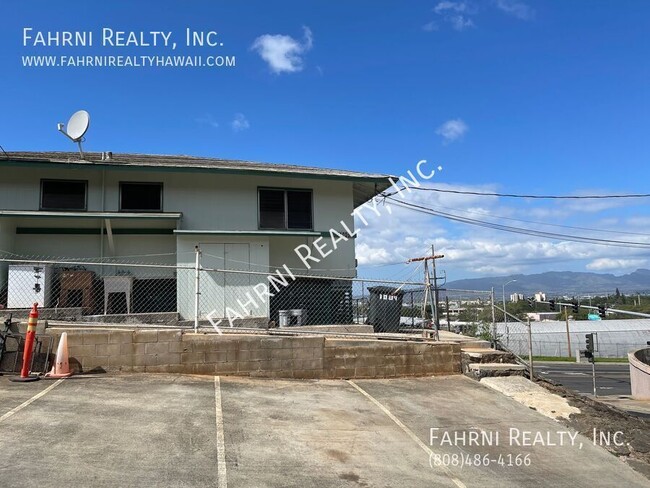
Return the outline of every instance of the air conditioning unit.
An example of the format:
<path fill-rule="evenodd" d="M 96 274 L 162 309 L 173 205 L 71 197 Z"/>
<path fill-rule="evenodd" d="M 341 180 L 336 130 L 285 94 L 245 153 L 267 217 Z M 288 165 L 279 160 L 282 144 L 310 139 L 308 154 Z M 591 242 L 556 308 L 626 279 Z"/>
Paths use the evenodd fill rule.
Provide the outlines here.
<path fill-rule="evenodd" d="M 31 264 L 9 265 L 8 270 L 8 288 L 7 307 L 10 309 L 22 309 L 31 308 L 34 303 L 37 303 L 39 308 L 45 308 L 49 306 L 54 273 L 54 268 L 50 265 L 46 265 L 35 263 Z"/>

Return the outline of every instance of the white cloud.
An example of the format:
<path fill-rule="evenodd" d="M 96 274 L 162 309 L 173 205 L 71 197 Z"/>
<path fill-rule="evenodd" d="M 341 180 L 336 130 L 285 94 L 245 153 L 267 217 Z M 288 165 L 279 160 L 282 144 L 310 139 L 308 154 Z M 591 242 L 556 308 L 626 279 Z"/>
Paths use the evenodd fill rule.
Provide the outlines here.
<path fill-rule="evenodd" d="M 457 140 L 463 136 L 469 129 L 466 123 L 462 120 L 458 118 L 449 120 L 442 124 L 435 132 L 442 137 L 448 143 L 453 142 Z"/>
<path fill-rule="evenodd" d="M 447 20 L 452 26 L 455 30 L 460 31 L 464 30 L 471 27 L 475 26 L 474 22 L 469 18 L 462 15 L 454 15 L 448 17 Z"/>
<path fill-rule="evenodd" d="M 232 129 L 236 132 L 247 130 L 250 126 L 248 119 L 241 113 L 236 113 L 233 120 L 231 124 Z"/>
<path fill-rule="evenodd" d="M 599 258 L 592 261 L 586 265 L 587 269 L 595 271 L 612 270 L 617 271 L 635 269 L 646 266 L 649 260 L 645 259 L 623 259 L 603 258 Z"/>
<path fill-rule="evenodd" d="M 507 14 L 515 17 L 522 20 L 531 20 L 535 15 L 535 11 L 528 5 L 522 2 L 515 0 L 496 0 L 496 7 Z"/>
<path fill-rule="evenodd" d="M 366 226 L 357 218 L 356 225 L 360 235 L 356 241 L 357 256 L 363 277 L 397 272 L 403 279 L 414 265 L 405 265 L 401 268 L 385 268 L 386 264 L 405 263 L 408 258 L 429 254 L 431 244 L 435 243 L 436 252 L 446 255 L 440 262 L 441 270 L 446 270 L 450 281 L 464 276 L 503 275 L 518 273 L 534 273 L 554 270 L 593 271 L 613 271 L 617 274 L 630 272 L 640 267 L 650 267 L 650 252 L 646 249 L 640 249 L 605 246 L 581 242 L 555 240 L 506 232 L 453 222 L 401 207 L 386 200 L 391 209 L 390 215 L 380 203 L 377 207 L 382 216 L 376 216 L 369 208 L 362 213 L 371 225 Z M 531 223 L 504 221 L 491 216 L 519 216 L 530 220 L 529 211 L 535 208 L 551 208 L 544 221 L 555 224 L 577 225 L 602 230 L 615 230 L 620 224 L 609 227 L 598 225 L 602 218 L 583 209 L 560 207 L 554 202 L 533 202 L 494 197 L 436 192 L 414 191 L 402 197 L 408 202 L 450 213 L 531 230 L 538 230 L 605 239 L 626 240 L 650 244 L 650 235 L 629 236 L 575 229 L 566 229 Z M 499 190 L 498 186 L 490 185 L 473 186 L 448 184 L 430 181 L 425 185 L 436 188 L 465 191 L 492 192 Z M 557 217 L 557 210 L 562 210 L 562 217 Z"/>
<path fill-rule="evenodd" d="M 465 12 L 469 10 L 467 2 L 440 1 L 434 8 L 433 11 L 436 13 L 441 14 L 449 11 L 460 12 Z"/>
<path fill-rule="evenodd" d="M 476 14 L 478 11 L 474 6 L 465 2 L 441 1 L 434 7 L 433 12 L 441 16 L 444 21 L 451 25 L 451 27 L 458 31 L 462 31 L 471 27 L 475 27 L 475 22 L 469 17 Z M 425 26 L 425 27 L 435 23 L 431 22 Z"/>
<path fill-rule="evenodd" d="M 215 121 L 211 114 L 205 114 L 205 116 L 195 119 L 198 124 L 208 126 L 218 130 L 220 124 L 216 121 Z"/>
<path fill-rule="evenodd" d="M 304 32 L 302 42 L 287 35 L 275 35 L 267 34 L 257 37 L 251 47 L 251 49 L 257 52 L 268 64 L 272 72 L 279 74 L 284 72 L 291 73 L 303 70 L 304 58 L 304 54 L 312 48 L 313 44 L 313 38 L 312 31 L 306 26 L 302 28 Z"/>
<path fill-rule="evenodd" d="M 473 2 L 469 1 L 456 1 L 444 0 L 438 2 L 432 10 L 444 22 L 448 24 L 454 29 L 458 31 L 462 31 L 476 26 L 475 20 L 479 13 L 479 6 Z M 527 4 L 519 0 L 492 0 L 492 5 L 507 15 L 523 20 L 532 20 L 535 16 L 535 10 Z M 426 31 L 437 30 L 438 25 L 434 22 L 429 22 L 422 27 Z"/>
<path fill-rule="evenodd" d="M 438 30 L 438 26 L 436 22 L 434 21 L 432 21 L 422 26 L 422 30 L 423 30 L 426 32 L 431 32 L 436 31 Z"/>

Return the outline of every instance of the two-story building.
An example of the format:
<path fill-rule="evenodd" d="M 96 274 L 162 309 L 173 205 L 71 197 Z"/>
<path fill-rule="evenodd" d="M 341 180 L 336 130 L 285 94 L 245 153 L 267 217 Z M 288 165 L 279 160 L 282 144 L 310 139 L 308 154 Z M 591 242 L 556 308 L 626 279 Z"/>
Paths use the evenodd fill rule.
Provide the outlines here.
<path fill-rule="evenodd" d="M 82 161 L 77 153 L 33 152 L 0 153 L 0 255 L 11 256 L 80 259 L 89 262 L 154 263 L 170 267 L 148 268 L 109 266 L 89 267 L 101 282 L 102 276 L 130 274 L 136 280 L 160 280 L 160 289 L 174 287 L 176 303 L 161 308 L 174 308 L 184 319 L 194 315 L 194 274 L 189 270 L 178 270 L 173 266 L 194 267 L 196 245 L 201 249 L 201 266 L 211 268 L 266 272 L 287 266 L 298 274 L 354 278 L 356 271 L 354 238 L 338 244 L 337 249 L 308 271 L 294 250 L 301 244 L 310 245 L 333 228 L 340 231 L 342 221 L 348 229 L 354 229 L 353 210 L 390 186 L 387 175 L 299 166 L 192 157 L 102 153 L 86 154 Z M 263 278 L 256 275 L 215 274 L 202 283 L 200 315 L 222 310 L 232 302 L 227 291 L 251 286 Z M 0 305 L 10 286 L 7 263 L 0 262 Z M 153 312 L 135 303 L 132 312 Z"/>

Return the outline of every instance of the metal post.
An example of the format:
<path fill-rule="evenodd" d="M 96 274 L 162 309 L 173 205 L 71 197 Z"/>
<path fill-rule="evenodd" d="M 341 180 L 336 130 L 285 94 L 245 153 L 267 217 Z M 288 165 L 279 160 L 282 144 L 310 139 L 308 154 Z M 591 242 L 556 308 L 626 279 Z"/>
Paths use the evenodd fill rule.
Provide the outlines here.
<path fill-rule="evenodd" d="M 568 357 L 570 358 L 572 357 L 571 348 L 571 344 L 569 326 L 568 311 L 568 307 L 565 306 L 564 309 L 565 313 L 566 329 L 567 338 L 568 350 Z"/>
<path fill-rule="evenodd" d="M 596 379 L 595 364 L 595 357 L 592 357 L 591 361 L 592 363 L 592 376 L 593 390 L 593 394 L 594 398 L 597 397 Z"/>
<path fill-rule="evenodd" d="M 411 314 L 411 325 L 413 329 L 414 327 L 414 292 L 412 291 L 410 292 Z"/>
<path fill-rule="evenodd" d="M 491 290 L 491 305 L 492 319 L 493 337 L 493 341 L 496 346 L 497 334 L 496 324 L 495 309 L 495 302 L 494 287 L 492 287 Z"/>
<path fill-rule="evenodd" d="M 198 333 L 199 323 L 199 313 L 200 285 L 200 258 L 201 252 L 198 244 L 195 248 L 195 292 L 194 315 L 194 331 Z"/>
<path fill-rule="evenodd" d="M 528 344 L 529 362 L 529 366 L 530 376 L 531 382 L 534 378 L 533 354 L 532 341 L 532 332 L 531 328 L 530 317 L 527 318 L 528 338 Z"/>
<path fill-rule="evenodd" d="M 430 298 L 432 309 L 432 315 L 437 316 L 437 303 L 435 299 L 435 297 L 436 293 L 430 293 Z M 437 320 L 434 320 L 435 336 L 435 340 L 439 340 L 439 324 Z M 429 286 L 431 286 L 430 283 Z"/>
<path fill-rule="evenodd" d="M 445 295 L 446 311 L 446 317 L 448 329 L 448 331 L 451 331 L 450 320 L 449 301 L 448 295 Z"/>
<path fill-rule="evenodd" d="M 502 288 L 502 299 L 503 307 L 504 319 L 504 323 L 507 324 L 507 319 L 508 319 L 506 311 L 507 310 L 506 308 L 505 289 L 505 283 Z"/>
<path fill-rule="evenodd" d="M 365 319 L 363 320 L 363 324 L 368 324 L 368 311 L 369 307 L 366 307 L 365 302 L 365 284 L 363 280 L 361 283 L 362 292 L 361 305 L 363 308 L 363 315 L 361 316 L 365 316 Z"/>

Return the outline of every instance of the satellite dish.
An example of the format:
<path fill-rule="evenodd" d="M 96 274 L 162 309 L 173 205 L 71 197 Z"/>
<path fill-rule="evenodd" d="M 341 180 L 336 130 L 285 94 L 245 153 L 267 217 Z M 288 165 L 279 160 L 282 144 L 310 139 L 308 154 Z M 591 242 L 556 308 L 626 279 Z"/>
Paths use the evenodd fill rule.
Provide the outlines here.
<path fill-rule="evenodd" d="M 80 110 L 72 115 L 68 122 L 66 129 L 67 134 L 72 140 L 76 142 L 81 140 L 85 134 L 89 127 L 90 117 L 88 112 L 84 110 Z"/>
<path fill-rule="evenodd" d="M 84 110 L 81 110 L 76 112 L 71 116 L 65 129 L 62 123 L 57 124 L 58 130 L 79 146 L 79 150 L 82 160 L 84 157 L 81 143 L 84 139 L 84 136 L 89 127 L 90 120 L 90 116 L 88 112 Z"/>

